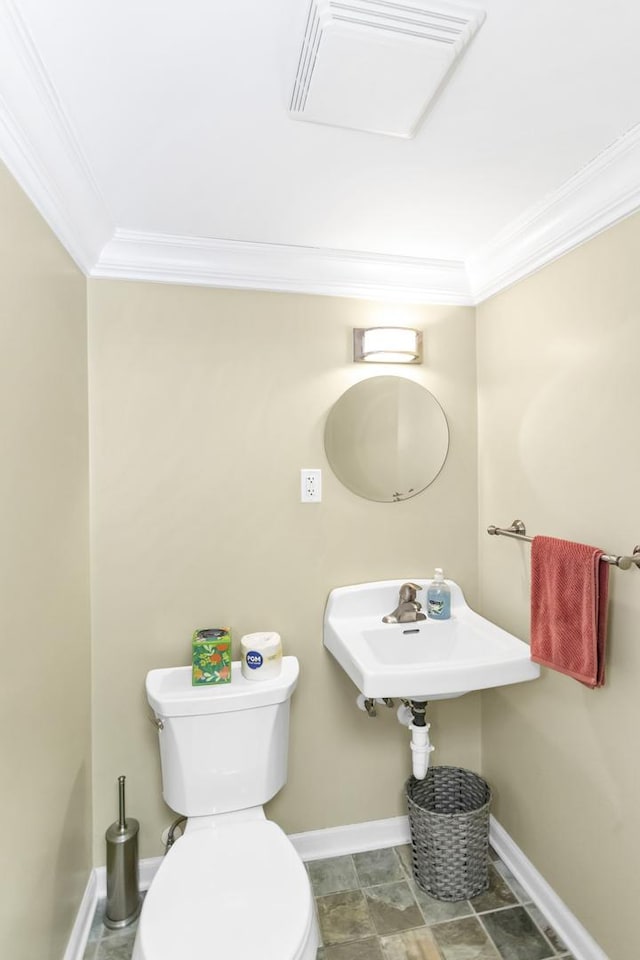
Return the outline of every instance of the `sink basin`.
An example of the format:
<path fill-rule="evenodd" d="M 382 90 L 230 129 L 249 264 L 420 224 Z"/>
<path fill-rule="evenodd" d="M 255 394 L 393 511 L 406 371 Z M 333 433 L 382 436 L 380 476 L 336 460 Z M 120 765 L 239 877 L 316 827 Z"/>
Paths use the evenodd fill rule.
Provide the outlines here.
<path fill-rule="evenodd" d="M 336 588 L 329 594 L 324 621 L 324 644 L 363 695 L 368 698 L 391 697 L 441 699 L 459 696 L 467 692 L 531 680 L 539 676 L 541 668 L 530 660 L 529 645 L 469 609 L 460 586 L 447 579 L 451 592 L 451 619 L 444 621 L 428 620 L 395 624 L 382 623 L 382 617 L 395 609 L 402 580 L 392 580 Z M 418 598 L 426 609 L 426 590 L 431 580 L 412 580 L 421 587 Z"/>

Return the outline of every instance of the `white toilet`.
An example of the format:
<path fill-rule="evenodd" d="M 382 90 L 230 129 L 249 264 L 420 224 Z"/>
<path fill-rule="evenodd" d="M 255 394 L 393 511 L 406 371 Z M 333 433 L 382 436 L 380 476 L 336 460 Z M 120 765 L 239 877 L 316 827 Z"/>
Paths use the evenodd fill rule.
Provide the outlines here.
<path fill-rule="evenodd" d="M 305 867 L 285 833 L 265 816 L 262 805 L 276 794 L 286 781 L 290 697 L 297 683 L 299 668 L 296 657 L 283 657 L 281 674 L 275 679 L 251 682 L 242 677 L 239 663 L 233 663 L 231 684 L 210 687 L 192 687 L 190 667 L 151 670 L 146 679 L 147 696 L 158 721 L 164 799 L 171 808 L 188 817 L 185 833 L 167 853 L 144 900 L 132 960 L 315 960 L 319 940 L 312 893 Z"/>

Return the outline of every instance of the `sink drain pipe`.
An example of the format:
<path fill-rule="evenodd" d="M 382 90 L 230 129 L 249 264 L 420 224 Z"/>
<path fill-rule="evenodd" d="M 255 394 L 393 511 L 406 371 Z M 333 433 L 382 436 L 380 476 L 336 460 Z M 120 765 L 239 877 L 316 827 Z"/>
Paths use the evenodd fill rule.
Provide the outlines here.
<path fill-rule="evenodd" d="M 396 714 L 399 722 L 410 730 L 411 734 L 410 746 L 412 753 L 412 766 L 413 776 L 419 780 L 424 779 L 428 770 L 430 754 L 435 748 L 429 740 L 430 725 L 426 721 L 425 717 L 427 705 L 427 698 L 414 698 L 410 700 L 403 700 Z M 394 705 L 393 700 L 389 698 L 366 698 L 361 693 L 356 700 L 358 708 L 374 719 L 377 715 L 376 704 L 383 704 L 391 709 Z"/>
<path fill-rule="evenodd" d="M 435 748 L 430 742 L 429 736 L 430 724 L 426 723 L 425 715 L 427 704 L 427 700 L 414 699 L 404 703 L 397 711 L 398 720 L 409 728 L 411 735 L 411 743 L 413 774 L 416 779 L 421 780 L 425 778 L 429 764 L 430 755 Z"/>

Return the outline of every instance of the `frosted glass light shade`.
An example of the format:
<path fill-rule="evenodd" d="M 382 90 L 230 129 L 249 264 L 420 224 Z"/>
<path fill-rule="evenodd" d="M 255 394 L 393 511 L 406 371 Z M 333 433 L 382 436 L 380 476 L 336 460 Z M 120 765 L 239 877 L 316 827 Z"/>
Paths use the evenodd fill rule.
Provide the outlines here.
<path fill-rule="evenodd" d="M 422 332 L 414 329 L 401 327 L 378 327 L 374 328 L 354 328 L 354 362 L 407 363 L 422 363 Z"/>

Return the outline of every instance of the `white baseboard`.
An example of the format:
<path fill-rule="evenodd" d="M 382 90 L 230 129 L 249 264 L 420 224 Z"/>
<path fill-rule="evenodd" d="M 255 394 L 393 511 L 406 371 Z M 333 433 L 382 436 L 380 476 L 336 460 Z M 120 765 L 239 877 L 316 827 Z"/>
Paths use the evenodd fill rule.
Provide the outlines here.
<path fill-rule="evenodd" d="M 408 819 L 405 815 L 394 818 L 353 824 L 289 835 L 289 838 L 303 861 L 322 859 L 408 843 L 410 839 Z M 139 889 L 143 891 L 148 889 L 163 858 L 157 857 L 139 860 Z M 97 899 L 106 898 L 106 868 L 102 866 L 94 869 L 97 894 Z"/>
<path fill-rule="evenodd" d="M 410 839 L 408 817 L 402 816 L 383 820 L 371 821 L 290 835 L 290 839 L 303 861 L 321 859 L 383 848 L 408 843 Z"/>
<path fill-rule="evenodd" d="M 83 956 L 93 919 L 98 898 L 96 872 L 94 868 L 90 873 L 87 885 L 81 901 L 64 955 L 62 960 L 80 960 Z"/>
<path fill-rule="evenodd" d="M 160 857 L 150 858 L 140 861 L 139 866 L 139 887 L 140 891 L 144 891 L 148 890 L 155 875 L 164 858 L 161 855 Z"/>
<path fill-rule="evenodd" d="M 609 960 L 606 954 L 521 850 L 502 826 L 491 816 L 490 821 L 490 842 L 500 858 L 529 895 L 535 904 L 567 946 L 576 960 Z"/>
<path fill-rule="evenodd" d="M 490 823 L 490 842 L 500 857 L 550 924 L 566 944 L 576 960 L 608 960 L 607 956 L 499 823 L 491 816 Z M 289 835 L 302 861 L 323 859 L 404 844 L 410 842 L 409 817 L 402 816 L 383 820 L 371 821 Z M 106 896 L 106 867 L 98 867 L 92 871 L 63 960 L 82 960 L 96 904 Z M 141 860 L 139 866 L 139 885 L 141 891 L 148 889 L 162 861 L 162 856 Z"/>

